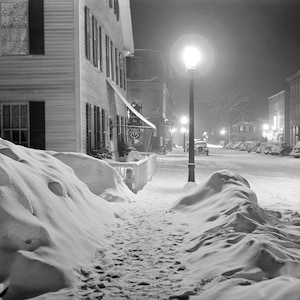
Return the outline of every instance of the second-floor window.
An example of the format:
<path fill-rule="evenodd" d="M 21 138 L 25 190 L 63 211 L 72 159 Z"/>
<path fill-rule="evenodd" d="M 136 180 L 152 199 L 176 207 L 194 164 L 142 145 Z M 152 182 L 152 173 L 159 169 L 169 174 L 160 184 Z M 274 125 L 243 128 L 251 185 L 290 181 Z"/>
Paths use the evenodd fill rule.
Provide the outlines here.
<path fill-rule="evenodd" d="M 44 5 L 43 0 L 17 0 L 13 2 L 9 1 L 0 3 L 0 52 L 2 56 L 9 55 L 29 55 L 44 54 Z"/>

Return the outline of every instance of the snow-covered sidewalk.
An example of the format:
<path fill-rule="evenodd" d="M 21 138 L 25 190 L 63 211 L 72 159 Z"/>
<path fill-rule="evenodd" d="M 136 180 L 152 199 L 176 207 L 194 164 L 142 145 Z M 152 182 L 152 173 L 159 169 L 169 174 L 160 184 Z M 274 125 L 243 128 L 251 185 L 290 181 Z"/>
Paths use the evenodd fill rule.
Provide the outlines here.
<path fill-rule="evenodd" d="M 184 189 L 187 179 L 187 154 L 179 151 L 158 157 L 157 173 L 145 187 L 135 195 L 129 191 L 116 171 L 106 163 L 83 154 L 46 152 L 21 147 L 0 139 L 0 260 L 0 299 L 7 300 L 27 299 L 46 300 L 140 299 L 223 300 L 283 300 L 299 300 L 300 289 L 299 214 L 293 207 L 297 202 L 298 172 L 297 161 L 250 156 L 246 154 L 237 158 L 235 153 L 219 152 L 196 158 L 198 184 L 191 190 Z M 255 191 L 251 189 L 248 178 L 263 198 L 264 208 L 260 207 Z M 277 166 L 283 166 L 281 173 L 270 172 Z M 266 194 L 271 187 L 276 198 Z M 291 174 L 288 181 L 282 179 L 285 174 Z M 246 178 L 241 175 L 239 170 L 246 174 Z M 273 211 L 282 206 L 282 211 Z M 275 198 L 281 205 L 273 202 Z M 272 174 L 271 179 L 265 174 Z"/>
<path fill-rule="evenodd" d="M 116 226 L 112 231 L 111 235 L 107 237 L 109 241 L 109 247 L 102 252 L 100 251 L 93 262 L 93 266 L 86 275 L 82 275 L 82 286 L 74 293 L 85 299 L 130 299 L 134 300 L 147 299 L 187 299 L 188 295 L 194 294 L 197 289 L 196 283 L 190 280 L 188 272 L 185 265 L 182 261 L 187 234 L 186 230 L 187 224 L 180 221 L 168 210 L 183 191 L 183 180 L 180 184 L 181 173 L 171 178 L 165 178 L 170 175 L 168 170 L 158 167 L 157 172 L 151 181 L 142 190 L 137 193 L 135 201 L 130 203 L 115 204 L 120 210 Z"/>

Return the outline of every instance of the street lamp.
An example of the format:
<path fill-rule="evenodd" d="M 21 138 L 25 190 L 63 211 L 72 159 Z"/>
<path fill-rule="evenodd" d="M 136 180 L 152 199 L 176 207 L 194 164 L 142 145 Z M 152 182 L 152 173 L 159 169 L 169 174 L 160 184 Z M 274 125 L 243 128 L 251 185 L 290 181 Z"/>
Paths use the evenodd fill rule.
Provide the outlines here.
<path fill-rule="evenodd" d="M 183 149 L 185 153 L 186 150 L 186 145 L 185 134 L 187 131 L 185 126 L 189 121 L 188 117 L 184 116 L 182 116 L 180 120 L 180 121 L 183 126 L 181 129 L 181 131 L 183 134 Z"/>
<path fill-rule="evenodd" d="M 201 55 L 198 49 L 194 47 L 186 47 L 184 50 L 184 54 L 183 56 L 186 68 L 186 71 L 189 76 L 189 152 L 188 175 L 188 182 L 195 182 L 195 175 L 194 140 L 194 71 L 197 67 L 197 66 L 201 59 Z"/>
<path fill-rule="evenodd" d="M 187 131 L 187 130 L 184 126 L 183 128 L 182 126 L 181 131 L 183 135 L 183 149 L 185 153 L 186 151 L 186 142 L 185 135 Z"/>

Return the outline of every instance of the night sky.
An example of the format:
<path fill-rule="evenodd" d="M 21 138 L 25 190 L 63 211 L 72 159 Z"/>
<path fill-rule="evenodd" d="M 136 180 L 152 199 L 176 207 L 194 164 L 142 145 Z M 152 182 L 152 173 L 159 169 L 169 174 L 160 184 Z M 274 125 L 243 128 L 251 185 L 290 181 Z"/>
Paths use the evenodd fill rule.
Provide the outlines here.
<path fill-rule="evenodd" d="M 175 102 L 178 115 L 188 114 L 188 79 L 176 71 L 182 67 L 182 62 L 174 60 L 173 51 L 184 36 L 193 35 L 201 36 L 210 46 L 210 68 L 200 77 L 195 80 L 195 95 L 201 97 L 201 93 L 205 90 L 236 87 L 248 88 L 254 96 L 251 105 L 252 112 L 249 116 L 249 121 L 259 118 L 268 119 L 268 97 L 288 88 L 286 78 L 300 70 L 300 0 L 130 0 L 135 49 L 151 49 L 161 51 L 174 66 L 173 77 L 170 87 Z M 196 121 L 195 125 L 196 135 L 202 130 L 208 130 L 215 123 L 206 106 L 200 103 L 195 103 L 195 111 Z"/>

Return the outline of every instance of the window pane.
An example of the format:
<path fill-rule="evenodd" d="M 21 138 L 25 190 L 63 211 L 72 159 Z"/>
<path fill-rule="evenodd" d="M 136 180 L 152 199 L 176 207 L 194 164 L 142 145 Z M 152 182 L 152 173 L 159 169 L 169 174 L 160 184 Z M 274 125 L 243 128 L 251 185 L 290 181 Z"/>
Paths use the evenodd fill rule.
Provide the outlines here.
<path fill-rule="evenodd" d="M 6 105 L 4 105 L 3 108 L 3 126 L 4 130 L 6 128 L 10 128 L 10 106 Z"/>
<path fill-rule="evenodd" d="M 23 2 L 17 3 L 4 3 L 0 4 L 1 18 L 0 29 L 1 33 L 0 37 L 2 42 L 2 55 L 24 55 L 29 53 L 28 34 L 28 1 L 24 0 Z"/>
<path fill-rule="evenodd" d="M 3 130 L 3 135 L 4 139 L 9 140 L 11 140 L 11 134 L 10 130 Z"/>
<path fill-rule="evenodd" d="M 18 144 L 20 139 L 19 138 L 19 131 L 13 131 L 12 134 L 12 142 Z"/>
<path fill-rule="evenodd" d="M 21 105 L 20 108 L 20 128 L 27 128 L 28 126 L 28 109 L 27 105 Z"/>
<path fill-rule="evenodd" d="M 28 144 L 28 132 L 26 131 L 20 131 L 21 139 L 21 143 L 22 145 L 27 144 Z"/>
<path fill-rule="evenodd" d="M 18 116 L 19 114 L 19 105 L 12 105 L 12 116 Z"/>

